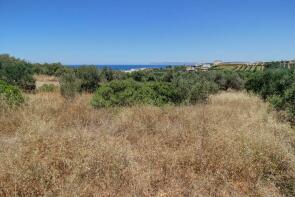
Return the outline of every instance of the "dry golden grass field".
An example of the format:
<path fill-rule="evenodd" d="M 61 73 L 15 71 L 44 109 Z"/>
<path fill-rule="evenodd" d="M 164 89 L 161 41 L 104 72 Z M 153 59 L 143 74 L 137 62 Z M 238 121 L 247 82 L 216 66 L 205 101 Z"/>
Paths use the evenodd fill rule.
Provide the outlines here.
<path fill-rule="evenodd" d="M 167 107 L 138 106 L 125 108 L 103 109 L 94 109 L 88 104 L 92 96 L 84 94 L 69 102 L 65 101 L 58 92 L 26 95 L 26 104 L 18 109 L 1 108 L 0 113 L 0 196 L 293 196 L 295 192 L 295 133 L 287 123 L 279 122 L 272 111 L 259 98 L 239 92 L 232 92 L 222 93 L 212 96 L 207 104 L 201 104 L 193 106 Z"/>
<path fill-rule="evenodd" d="M 42 75 L 35 75 L 34 77 L 36 81 L 36 87 L 37 89 L 41 87 L 42 85 L 49 84 L 49 85 L 51 84 L 56 86 L 59 87 L 59 80 L 58 78 L 54 76 Z"/>

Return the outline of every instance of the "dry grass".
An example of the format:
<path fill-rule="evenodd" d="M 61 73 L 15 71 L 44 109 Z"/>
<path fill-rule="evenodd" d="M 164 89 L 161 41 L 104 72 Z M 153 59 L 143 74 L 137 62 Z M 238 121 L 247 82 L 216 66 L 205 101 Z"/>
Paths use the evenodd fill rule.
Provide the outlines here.
<path fill-rule="evenodd" d="M 35 77 L 36 81 L 45 82 L 58 82 L 59 81 L 57 77 L 53 76 L 45 75 L 34 75 L 34 79 Z"/>
<path fill-rule="evenodd" d="M 36 196 L 40 195 L 55 196 L 193 196 L 293 196 L 295 185 L 295 134 L 288 124 L 278 122 L 268 110 L 267 106 L 258 98 L 241 93 L 224 93 L 211 97 L 210 103 L 187 107 L 170 107 L 160 108 L 148 106 L 139 106 L 128 108 L 95 110 L 88 105 L 91 95 L 82 95 L 72 102 L 67 102 L 57 93 L 41 93 L 34 95 L 28 95 L 27 104 L 22 109 L 8 110 L 2 110 L 0 116 L 0 147 L 0 196 Z"/>
<path fill-rule="evenodd" d="M 54 76 L 42 75 L 35 75 L 34 77 L 36 81 L 36 87 L 37 89 L 42 86 L 46 84 L 49 84 L 47 85 L 51 84 L 56 86 L 59 87 L 60 83 L 59 85 L 59 81 L 58 78 Z"/>

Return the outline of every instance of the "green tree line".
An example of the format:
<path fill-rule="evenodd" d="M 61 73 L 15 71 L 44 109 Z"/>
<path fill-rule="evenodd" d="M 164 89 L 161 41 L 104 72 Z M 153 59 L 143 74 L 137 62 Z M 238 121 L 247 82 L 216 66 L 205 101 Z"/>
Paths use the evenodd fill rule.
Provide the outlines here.
<path fill-rule="evenodd" d="M 0 56 L 0 77 L 2 89 L 2 96 L 5 89 L 7 98 L 7 90 L 13 86 L 24 91 L 34 91 L 36 87 L 33 75 L 39 74 L 55 76 L 59 78 L 61 94 L 67 98 L 73 98 L 77 94 L 84 92 L 94 93 L 92 101 L 92 105 L 96 107 L 127 106 L 138 104 L 150 104 L 159 106 L 167 104 L 186 105 L 195 104 L 199 102 L 206 102 L 210 94 L 230 89 L 237 90 L 245 90 L 260 95 L 262 99 L 271 103 L 275 109 L 287 111 L 289 115 L 290 120 L 294 120 L 295 114 L 295 80 L 294 63 L 287 61 L 269 62 L 264 64 L 265 70 L 244 71 L 222 70 L 210 70 L 206 72 L 186 72 L 185 67 L 181 66 L 174 67 L 168 66 L 166 68 L 141 70 L 129 73 L 118 71 L 114 71 L 107 67 L 103 68 L 98 68 L 94 65 L 74 67 L 66 66 L 59 63 L 47 64 L 34 64 L 5 54 Z M 54 89 L 54 87 L 44 87 L 44 91 L 49 91 Z M 18 92 L 15 88 L 12 92 Z"/>

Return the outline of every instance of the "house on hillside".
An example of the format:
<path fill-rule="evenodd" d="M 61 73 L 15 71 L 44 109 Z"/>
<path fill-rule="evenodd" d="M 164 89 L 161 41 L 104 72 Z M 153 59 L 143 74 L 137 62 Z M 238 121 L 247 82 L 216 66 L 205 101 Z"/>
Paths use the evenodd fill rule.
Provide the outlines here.
<path fill-rule="evenodd" d="M 213 62 L 213 65 L 216 66 L 224 63 L 222 62 L 224 61 L 218 60 L 217 60 Z"/>
<path fill-rule="evenodd" d="M 202 64 L 197 67 L 198 71 L 205 71 L 209 70 L 212 66 L 213 65 L 209 63 L 205 63 L 203 64 Z"/>
<path fill-rule="evenodd" d="M 209 63 L 205 63 L 207 64 L 203 64 L 202 63 L 201 68 L 206 68 L 207 69 L 211 68 L 212 65 Z"/>
<path fill-rule="evenodd" d="M 208 63 L 202 63 L 204 64 L 199 64 L 188 66 L 186 67 L 186 71 L 188 72 L 203 71 L 207 71 L 210 67 L 211 69 L 212 64 Z"/>
<path fill-rule="evenodd" d="M 200 65 L 196 64 L 194 65 L 186 66 L 186 71 L 191 72 L 192 72 L 196 71 L 199 66 Z"/>
<path fill-rule="evenodd" d="M 196 71 L 196 66 L 187 66 L 186 69 L 187 72 L 192 72 Z"/>

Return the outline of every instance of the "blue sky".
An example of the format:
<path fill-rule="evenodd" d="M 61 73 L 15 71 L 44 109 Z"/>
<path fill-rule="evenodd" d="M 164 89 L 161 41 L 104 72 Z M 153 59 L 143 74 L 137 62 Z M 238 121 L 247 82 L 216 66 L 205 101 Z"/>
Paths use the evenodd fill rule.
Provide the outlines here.
<path fill-rule="evenodd" d="M 202 62 L 218 60 L 231 61 L 245 61 L 268 60 L 295 59 L 295 0 L 289 0 L 78 0 L 0 0 L 0 53 L 6 53 L 35 62 L 61 62 L 65 64 L 147 64 L 153 62 Z"/>

